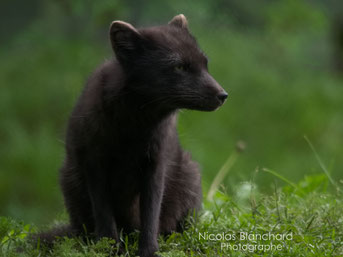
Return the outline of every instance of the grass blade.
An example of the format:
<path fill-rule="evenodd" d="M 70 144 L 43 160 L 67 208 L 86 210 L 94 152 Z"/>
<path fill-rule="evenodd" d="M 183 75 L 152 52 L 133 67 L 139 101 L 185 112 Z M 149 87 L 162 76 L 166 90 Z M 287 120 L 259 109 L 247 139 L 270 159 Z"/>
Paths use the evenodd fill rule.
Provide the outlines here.
<path fill-rule="evenodd" d="M 324 172 L 328 178 L 331 184 L 338 188 L 338 187 L 332 178 L 329 172 L 321 159 L 315 149 L 313 145 L 307 136 L 305 135 L 304 137 L 307 142 L 309 145 L 314 154 L 319 165 Z"/>
<path fill-rule="evenodd" d="M 273 175 L 281 180 L 285 182 L 291 186 L 295 189 L 301 192 L 303 191 L 297 186 L 297 185 L 286 178 L 275 171 L 271 170 L 267 168 L 265 168 L 261 169 L 265 172 L 269 173 Z"/>
<path fill-rule="evenodd" d="M 212 183 L 209 190 L 207 197 L 208 200 L 211 201 L 213 200 L 213 197 L 219 186 L 222 182 L 232 167 L 236 161 L 238 156 L 238 154 L 237 152 L 233 152 L 226 161 L 217 174 Z"/>

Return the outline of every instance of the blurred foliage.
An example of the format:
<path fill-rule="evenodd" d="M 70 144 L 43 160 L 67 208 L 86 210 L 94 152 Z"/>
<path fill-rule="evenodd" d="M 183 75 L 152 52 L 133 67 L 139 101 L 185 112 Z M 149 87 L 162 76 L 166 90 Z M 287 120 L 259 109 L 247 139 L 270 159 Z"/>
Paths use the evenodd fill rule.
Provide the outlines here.
<path fill-rule="evenodd" d="M 239 181 L 250 179 L 258 166 L 274 169 L 296 181 L 307 175 L 321 172 L 311 149 L 303 138 L 305 134 L 309 137 L 336 180 L 341 179 L 342 156 L 343 121 L 342 76 L 334 67 L 337 49 L 333 36 L 336 19 L 335 9 L 341 8 L 339 3 L 314 1 L 280 0 L 275 1 L 201 0 L 148 1 L 134 0 L 103 0 L 99 1 L 63 0 L 48 1 L 36 0 L 27 2 L 3 0 L 0 4 L 0 76 L 0 214 L 40 224 L 48 222 L 64 208 L 58 184 L 58 171 L 64 156 L 64 130 L 69 113 L 87 78 L 94 68 L 106 58 L 113 58 L 107 37 L 107 30 L 111 21 L 120 19 L 130 22 L 139 27 L 166 23 L 176 14 L 183 13 L 188 17 L 191 29 L 202 48 L 210 58 L 209 71 L 229 93 L 229 99 L 221 109 L 213 113 L 182 111 L 179 120 L 180 137 L 185 148 L 189 150 L 202 167 L 205 192 L 220 168 L 233 151 L 238 140 L 243 140 L 247 146 L 245 152 L 241 154 L 225 181 L 229 191 L 234 189 Z M 268 174 L 258 173 L 255 181 L 264 191 L 269 190 L 274 178 Z"/>

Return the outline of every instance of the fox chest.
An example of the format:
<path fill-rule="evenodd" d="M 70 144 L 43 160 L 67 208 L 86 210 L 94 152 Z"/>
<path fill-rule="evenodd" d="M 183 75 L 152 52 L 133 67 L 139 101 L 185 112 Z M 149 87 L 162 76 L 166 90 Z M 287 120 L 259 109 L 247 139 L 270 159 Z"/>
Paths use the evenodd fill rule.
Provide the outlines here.
<path fill-rule="evenodd" d="M 107 170 L 108 172 L 108 178 L 107 182 L 113 194 L 122 196 L 127 195 L 133 195 L 138 193 L 142 187 L 142 183 L 147 180 L 145 179 L 151 172 L 155 172 L 156 162 L 158 158 L 155 153 L 150 150 L 148 146 L 144 146 L 135 144 L 131 146 L 127 145 L 114 153 L 108 156 L 106 162 L 108 166 Z"/>

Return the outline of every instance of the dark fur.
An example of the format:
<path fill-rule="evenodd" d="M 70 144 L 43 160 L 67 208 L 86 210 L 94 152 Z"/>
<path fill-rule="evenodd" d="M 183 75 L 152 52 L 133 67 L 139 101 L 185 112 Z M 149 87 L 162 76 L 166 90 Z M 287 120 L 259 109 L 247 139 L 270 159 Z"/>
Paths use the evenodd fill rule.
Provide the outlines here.
<path fill-rule="evenodd" d="M 110 237 L 118 240 L 119 230 L 129 231 L 140 229 L 139 256 L 153 256 L 158 249 L 157 239 L 158 233 L 168 233 L 178 230 L 180 224 L 189 212 L 200 209 L 202 196 L 200 176 L 197 165 L 180 146 L 176 129 L 177 110 L 183 108 L 209 111 L 218 108 L 224 101 L 227 95 L 207 71 L 207 59 L 199 49 L 193 36 L 189 33 L 184 16 L 176 16 L 169 25 L 137 30 L 127 23 L 115 22 L 111 25 L 110 38 L 117 58 L 108 61 L 95 71 L 89 80 L 70 117 L 66 140 L 66 156 L 61 172 L 60 181 L 67 210 L 70 216 L 70 233 L 77 235 L 84 233 L 84 228 L 97 238 Z"/>

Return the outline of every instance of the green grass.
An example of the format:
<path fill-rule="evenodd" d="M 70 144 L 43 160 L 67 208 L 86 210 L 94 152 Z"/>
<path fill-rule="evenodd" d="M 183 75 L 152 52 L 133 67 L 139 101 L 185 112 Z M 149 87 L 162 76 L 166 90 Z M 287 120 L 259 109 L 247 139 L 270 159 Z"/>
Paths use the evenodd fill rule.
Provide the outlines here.
<path fill-rule="evenodd" d="M 199 219 L 195 222 L 193 217 L 189 217 L 189 222 L 184 233 L 174 233 L 167 237 L 159 237 L 160 255 L 165 257 L 170 256 L 294 256 L 343 256 L 343 205 L 341 191 L 337 190 L 329 182 L 327 176 L 321 174 L 314 176 L 307 176 L 298 183 L 277 188 L 275 180 L 274 193 L 268 195 L 260 193 L 254 181 L 240 183 L 234 195 L 217 191 L 212 202 L 205 201 L 204 206 Z M 92 241 L 84 242 L 77 238 L 71 239 L 64 238 L 59 240 L 51 250 L 46 249 L 41 245 L 35 246 L 29 245 L 26 239 L 29 232 L 38 230 L 35 226 L 17 222 L 9 218 L 1 217 L 0 222 L 0 255 L 5 257 L 14 256 L 54 256 L 58 257 L 109 256 L 117 256 L 118 249 L 114 241 L 107 239 L 103 239 L 96 243 Z M 138 244 L 138 232 L 128 235 L 121 235 L 121 241 L 124 251 L 121 256 L 135 256 Z M 241 238 L 242 233 L 248 233 L 250 238 Z M 268 238 L 260 239 L 261 234 Z M 226 238 L 222 239 L 223 232 Z"/>

